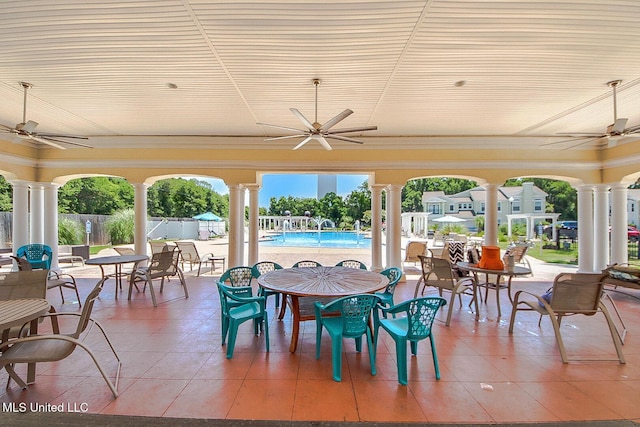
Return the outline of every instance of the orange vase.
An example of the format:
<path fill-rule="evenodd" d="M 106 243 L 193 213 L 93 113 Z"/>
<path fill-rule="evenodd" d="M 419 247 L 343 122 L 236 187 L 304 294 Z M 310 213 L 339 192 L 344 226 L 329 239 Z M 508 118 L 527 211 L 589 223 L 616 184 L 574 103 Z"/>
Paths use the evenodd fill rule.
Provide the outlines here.
<path fill-rule="evenodd" d="M 492 270 L 504 270 L 504 264 L 500 257 L 500 248 L 496 246 L 482 246 L 482 254 L 478 265 L 481 268 Z"/>

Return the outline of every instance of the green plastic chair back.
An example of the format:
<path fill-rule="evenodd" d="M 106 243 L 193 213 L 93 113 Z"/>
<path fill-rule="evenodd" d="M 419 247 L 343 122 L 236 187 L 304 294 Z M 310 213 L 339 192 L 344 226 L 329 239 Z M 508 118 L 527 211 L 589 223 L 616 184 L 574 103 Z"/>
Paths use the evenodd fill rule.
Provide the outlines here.
<path fill-rule="evenodd" d="M 269 342 L 268 321 L 265 308 L 265 296 L 252 296 L 252 291 L 250 287 L 235 287 L 227 286 L 220 282 L 217 283 L 220 298 L 222 317 L 222 345 L 225 345 L 226 338 L 228 338 L 226 358 L 230 360 L 233 356 L 239 325 L 249 320 L 253 320 L 255 334 L 258 335 L 261 327 L 263 331 L 266 343 L 266 351 L 269 352 Z"/>
<path fill-rule="evenodd" d="M 409 300 L 389 308 L 378 307 L 381 309 L 374 312 L 374 341 L 377 342 L 380 326 L 393 338 L 396 344 L 398 382 L 403 385 L 407 385 L 407 358 L 406 349 L 409 340 L 412 355 L 417 355 L 417 345 L 418 341 L 429 338 L 431 347 L 436 379 L 440 379 L 440 375 L 435 344 L 432 333 L 432 325 L 439 309 L 446 304 L 446 300 L 439 297 L 426 297 Z M 380 318 L 379 311 L 394 315 L 394 318 Z M 396 316 L 403 312 L 404 316 Z"/>
<path fill-rule="evenodd" d="M 52 256 L 52 249 L 48 245 L 40 244 L 30 244 L 19 247 L 15 255 L 20 258 L 25 258 L 31 265 L 33 269 L 44 269 L 49 270 L 51 266 Z"/>
<path fill-rule="evenodd" d="M 357 260 L 353 260 L 349 259 L 350 260 L 343 260 L 336 264 L 336 266 L 341 266 L 341 267 L 357 269 L 368 270 L 367 266 L 363 263 Z"/>
<path fill-rule="evenodd" d="M 370 316 L 373 309 L 379 301 L 378 296 L 370 293 L 339 298 L 325 305 L 315 301 L 315 315 L 317 328 L 316 335 L 316 359 L 320 358 L 321 340 L 323 327 L 328 331 L 332 341 L 332 354 L 333 380 L 340 382 L 342 370 L 342 338 L 355 338 L 356 350 L 360 353 L 362 346 L 362 336 L 366 334 L 372 375 L 376 375 L 375 358 L 375 350 L 373 344 L 373 335 L 369 325 Z"/>
<path fill-rule="evenodd" d="M 293 268 L 298 268 L 317 267 L 321 267 L 322 265 L 318 262 L 311 260 L 302 260 L 304 261 L 299 261 L 295 263 L 292 267 Z"/>
<path fill-rule="evenodd" d="M 278 270 L 284 268 L 280 265 L 272 261 L 264 261 L 256 263 L 252 267 L 252 276 L 256 279 L 262 275 L 268 272 Z M 258 295 L 264 296 L 268 299 L 269 296 L 275 296 L 275 307 L 278 308 L 280 304 L 280 293 L 276 292 L 260 287 Z"/>
<path fill-rule="evenodd" d="M 380 274 L 384 275 L 390 280 L 383 292 L 377 292 L 376 294 L 380 299 L 382 304 L 386 306 L 394 306 L 393 296 L 396 286 L 401 278 L 403 273 L 401 269 L 397 267 L 391 267 L 380 272 Z"/>
<path fill-rule="evenodd" d="M 236 287 L 242 287 L 251 286 L 253 277 L 252 267 L 246 266 L 238 266 L 227 269 L 220 277 L 218 281 L 229 286 Z"/>

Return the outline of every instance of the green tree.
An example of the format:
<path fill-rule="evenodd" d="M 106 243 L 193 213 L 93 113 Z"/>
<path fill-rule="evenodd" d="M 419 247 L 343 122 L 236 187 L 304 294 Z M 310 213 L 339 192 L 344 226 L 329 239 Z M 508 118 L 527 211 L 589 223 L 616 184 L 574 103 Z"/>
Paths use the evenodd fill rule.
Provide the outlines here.
<path fill-rule="evenodd" d="M 4 177 L 0 174 L 0 212 L 10 212 L 13 210 L 12 201 L 12 185 L 6 181 Z"/>
<path fill-rule="evenodd" d="M 77 213 L 88 214 L 109 215 L 119 210 L 133 207 L 134 197 L 134 192 L 132 186 L 125 180 L 120 178 L 106 177 L 91 177 L 71 180 L 60 189 L 59 196 L 59 213 Z"/>

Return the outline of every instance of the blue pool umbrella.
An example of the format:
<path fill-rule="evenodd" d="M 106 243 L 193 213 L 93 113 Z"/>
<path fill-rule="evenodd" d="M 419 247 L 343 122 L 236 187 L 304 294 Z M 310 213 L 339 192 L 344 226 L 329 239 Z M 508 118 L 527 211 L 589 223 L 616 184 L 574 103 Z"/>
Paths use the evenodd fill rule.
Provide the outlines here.
<path fill-rule="evenodd" d="M 207 212 L 195 216 L 192 218 L 202 221 L 223 221 L 221 220 L 223 219 L 216 215 L 211 212 Z"/>

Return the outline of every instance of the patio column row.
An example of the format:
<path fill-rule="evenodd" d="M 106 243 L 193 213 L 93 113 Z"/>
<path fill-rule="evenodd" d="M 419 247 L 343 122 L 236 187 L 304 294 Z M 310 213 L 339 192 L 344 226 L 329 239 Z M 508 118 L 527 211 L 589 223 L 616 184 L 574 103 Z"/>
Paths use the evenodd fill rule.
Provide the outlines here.
<path fill-rule="evenodd" d="M 627 208 L 627 186 L 618 182 L 613 184 L 585 185 L 577 186 L 578 206 L 578 271 L 583 272 L 600 272 L 608 265 L 612 263 L 626 263 L 628 259 L 628 242 L 627 227 L 628 223 Z"/>
<path fill-rule="evenodd" d="M 52 183 L 38 183 L 16 180 L 11 182 L 13 189 L 13 202 L 12 247 L 14 254 L 19 247 L 32 243 L 43 243 L 51 247 L 53 253 L 51 267 L 52 271 L 58 269 L 58 193 L 59 185 Z"/>

